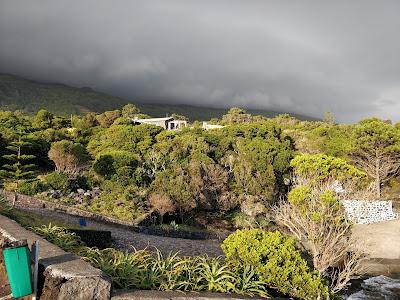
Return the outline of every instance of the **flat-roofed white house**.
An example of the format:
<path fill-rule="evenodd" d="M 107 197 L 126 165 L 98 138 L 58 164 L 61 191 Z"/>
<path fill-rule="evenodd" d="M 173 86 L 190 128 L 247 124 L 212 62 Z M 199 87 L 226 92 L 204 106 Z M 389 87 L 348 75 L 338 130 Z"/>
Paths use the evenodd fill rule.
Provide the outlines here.
<path fill-rule="evenodd" d="M 148 124 L 163 127 L 164 129 L 171 130 L 178 130 L 187 127 L 187 121 L 183 120 L 176 120 L 172 117 L 164 117 L 162 118 L 157 118 L 137 119 L 135 117 L 134 122 L 137 123 L 144 124 Z"/>

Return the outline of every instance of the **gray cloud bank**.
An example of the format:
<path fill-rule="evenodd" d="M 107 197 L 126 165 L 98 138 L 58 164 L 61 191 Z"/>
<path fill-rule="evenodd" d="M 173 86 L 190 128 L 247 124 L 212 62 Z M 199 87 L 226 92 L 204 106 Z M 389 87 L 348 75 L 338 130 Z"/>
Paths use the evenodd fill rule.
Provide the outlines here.
<path fill-rule="evenodd" d="M 0 71 L 29 77 L 36 80 L 62 82 L 77 86 L 88 86 L 126 98 L 143 102 L 180 103 L 201 106 L 227 107 L 237 105 L 246 107 L 288 111 L 321 117 L 324 111 L 332 111 L 339 121 L 355 121 L 363 117 L 374 116 L 399 120 L 400 98 L 400 41 L 398 34 L 400 27 L 400 1 L 231 1 L 150 0 L 142 1 L 126 0 L 104 1 L 100 0 L 68 1 L 41 0 L 37 1 L 0 0 Z"/>

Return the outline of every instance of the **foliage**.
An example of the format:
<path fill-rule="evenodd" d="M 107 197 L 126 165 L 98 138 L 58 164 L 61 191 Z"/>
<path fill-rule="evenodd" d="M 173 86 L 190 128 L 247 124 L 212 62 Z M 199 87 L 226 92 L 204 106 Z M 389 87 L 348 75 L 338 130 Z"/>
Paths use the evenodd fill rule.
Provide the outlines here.
<path fill-rule="evenodd" d="M 17 141 L 13 141 L 6 147 L 9 153 L 2 155 L 3 159 L 9 162 L 3 165 L 0 171 L 0 177 L 11 179 L 16 181 L 17 185 L 20 180 L 34 177 L 34 172 L 35 164 L 31 163 L 35 156 L 33 155 L 23 153 L 26 147 L 30 145 L 29 142 L 25 141 L 19 136 Z"/>
<path fill-rule="evenodd" d="M 126 104 L 122 109 L 122 117 L 127 118 L 133 118 L 138 114 L 140 113 L 140 109 L 135 106 L 136 105 L 130 104 Z"/>
<path fill-rule="evenodd" d="M 46 129 L 51 128 L 54 117 L 54 115 L 50 112 L 44 109 L 42 109 L 38 111 L 32 123 L 33 126 L 39 129 Z"/>
<path fill-rule="evenodd" d="M 45 184 L 42 181 L 38 180 L 25 180 L 27 181 L 23 181 L 18 185 L 17 192 L 23 194 L 33 196 L 46 190 L 47 188 Z"/>
<path fill-rule="evenodd" d="M 91 154 L 95 155 L 106 152 L 106 151 L 115 150 L 127 151 L 139 154 L 143 154 L 151 148 L 155 141 L 155 136 L 162 131 L 161 127 L 146 124 L 134 125 L 114 125 L 104 130 L 99 132 L 89 141 L 88 148 Z"/>
<path fill-rule="evenodd" d="M 52 143 L 51 148 L 48 154 L 50 159 L 54 161 L 57 171 L 65 172 L 75 174 L 73 173 L 78 173 L 85 168 L 88 158 L 85 148 L 81 144 L 72 142 L 67 140 L 63 140 Z"/>
<path fill-rule="evenodd" d="M 43 181 L 44 185 L 42 186 L 50 188 L 54 190 L 59 190 L 63 192 L 70 192 L 75 191 L 80 188 L 85 189 L 89 188 L 89 184 L 86 177 L 77 175 L 72 176 L 68 173 L 55 171 L 55 172 L 50 173 L 43 177 Z"/>
<path fill-rule="evenodd" d="M 392 125 L 379 119 L 374 118 L 361 121 L 360 123 L 355 126 L 354 135 L 354 139 L 356 143 L 356 147 L 352 154 L 352 158 L 354 162 L 375 180 L 375 192 L 378 199 L 381 197 L 381 190 L 382 184 L 386 183 L 392 178 L 398 175 L 400 164 L 400 133 L 399 129 Z"/>
<path fill-rule="evenodd" d="M 118 170 L 128 167 L 134 169 L 138 168 L 139 160 L 138 156 L 133 153 L 127 151 L 115 150 L 111 150 L 106 152 L 99 154 L 93 164 L 93 170 L 100 175 L 108 179 L 109 179 L 118 172 Z"/>
<path fill-rule="evenodd" d="M 113 111 L 107 111 L 97 116 L 96 118 L 98 122 L 102 127 L 107 128 L 111 126 L 121 115 L 121 113 L 119 110 L 115 110 Z"/>
<path fill-rule="evenodd" d="M 69 232 L 64 228 L 50 224 L 32 228 L 39 234 L 48 240 L 64 249 L 78 254 L 111 277 L 114 287 L 118 288 L 172 290 L 189 291 L 204 291 L 228 293 L 235 293 L 252 296 L 268 297 L 267 287 L 265 283 L 260 280 L 251 266 L 247 266 L 231 269 L 230 265 L 223 263 L 221 257 L 210 258 L 206 256 L 194 257 L 179 257 L 176 253 L 165 256 L 157 250 L 154 256 L 145 250 L 135 250 L 129 254 L 113 249 L 106 249 L 102 250 L 85 247 L 78 237 L 73 233 Z"/>
<path fill-rule="evenodd" d="M 359 249 L 359 242 L 351 238 L 351 229 L 352 225 L 350 221 L 346 219 L 343 207 L 333 191 L 329 190 L 322 190 L 305 186 L 298 186 L 291 191 L 288 195 L 288 202 L 280 205 L 275 212 L 275 217 L 278 223 L 290 231 L 298 240 L 303 247 L 308 250 L 312 258 L 314 267 L 321 275 L 331 280 L 334 293 L 345 287 L 346 287 L 351 279 L 356 278 L 363 273 L 361 265 L 364 255 Z"/>
<path fill-rule="evenodd" d="M 232 107 L 226 114 L 222 116 L 222 123 L 225 124 L 247 123 L 251 122 L 252 120 L 252 115 L 247 113 L 245 110 L 237 107 Z"/>
<path fill-rule="evenodd" d="M 343 184 L 349 181 L 362 184 L 367 182 L 367 175 L 363 172 L 348 163 L 343 159 L 330 156 L 323 154 L 303 154 L 295 157 L 290 164 L 294 171 L 295 175 L 300 179 L 308 184 L 314 185 L 329 181 L 330 180 L 336 180 Z"/>
<path fill-rule="evenodd" d="M 307 263 L 301 256 L 300 251 L 295 248 L 295 239 L 281 234 L 280 232 L 268 232 L 258 229 L 252 229 L 250 230 L 239 230 L 232 234 L 225 240 L 221 246 L 225 254 L 227 263 L 235 267 L 239 267 L 245 265 L 252 266 L 260 281 L 264 282 L 267 286 L 272 287 L 285 294 L 303 299 L 324 299 L 329 297 L 328 288 L 320 277 L 317 272 L 313 271 L 308 267 Z"/>
<path fill-rule="evenodd" d="M 117 182 L 108 180 L 103 182 L 102 187 L 102 193 L 98 197 L 94 198 L 92 203 L 85 209 L 108 216 L 130 221 L 138 217 L 142 214 L 143 203 L 142 201 L 145 196 L 139 188 L 134 186 L 120 186 Z"/>
<path fill-rule="evenodd" d="M 41 227 L 35 227 L 31 228 L 38 234 L 42 236 L 50 242 L 55 244 L 63 249 L 67 251 L 72 251 L 81 246 L 82 244 L 79 237 L 76 236 L 75 233 L 68 232 L 65 228 L 54 225 L 50 224 L 46 225 L 42 225 Z"/>

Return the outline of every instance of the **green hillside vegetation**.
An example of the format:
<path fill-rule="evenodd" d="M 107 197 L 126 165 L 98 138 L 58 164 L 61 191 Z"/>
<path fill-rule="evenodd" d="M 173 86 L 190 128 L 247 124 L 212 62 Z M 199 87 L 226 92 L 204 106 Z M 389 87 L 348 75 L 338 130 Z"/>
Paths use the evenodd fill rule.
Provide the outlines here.
<path fill-rule="evenodd" d="M 56 114 L 64 115 L 71 114 L 79 114 L 92 111 L 99 112 L 119 108 L 127 103 L 127 101 L 103 93 L 97 92 L 89 88 L 76 88 L 61 84 L 41 83 L 6 74 L 0 74 L 0 108 L 4 110 L 13 110 L 20 109 L 30 113 L 34 113 L 43 107 Z"/>
<path fill-rule="evenodd" d="M 185 270 L 196 270 L 196 275 L 181 271 L 182 277 L 171 279 L 173 274 L 166 269 L 148 289 L 196 291 L 242 292 L 246 294 L 290 296 L 299 299 L 332 299 L 363 271 L 361 264 L 365 256 L 353 234 L 353 222 L 346 217 L 341 199 L 390 199 L 398 188 L 400 180 L 400 123 L 396 124 L 376 118 L 365 119 L 355 124 L 337 124 L 331 114 L 327 114 L 324 121 L 300 120 L 285 114 L 269 118 L 252 114 L 243 109 L 235 107 L 211 122 L 224 126 L 211 130 L 203 130 L 201 122 L 190 122 L 186 128 L 174 131 L 158 126 L 132 122 L 132 118 L 145 115 L 134 104 L 128 104 L 119 109 L 97 113 L 78 114 L 70 116 L 56 115 L 42 108 L 35 115 L 17 111 L 0 111 L 0 183 L 4 189 L 128 221 L 148 220 L 148 226 L 166 232 L 183 230 L 214 231 L 236 231 L 222 245 L 225 256 L 223 261 L 212 261 L 195 258 L 182 265 Z M 150 259 L 141 271 L 143 275 L 138 277 L 136 271 L 127 276 L 120 273 L 133 268 L 135 261 L 130 259 L 142 251 L 129 254 L 111 250 L 100 252 L 90 250 L 86 253 L 74 249 L 89 259 L 94 254 L 93 264 L 102 259 L 102 266 L 118 287 L 143 287 L 143 279 L 159 263 Z M 56 85 L 58 93 L 71 95 L 71 88 Z M 224 274 L 220 286 L 215 287 L 217 273 Z M 0 198 L 0 214 L 6 204 Z M 116 258 L 124 260 L 122 264 L 116 262 Z"/>
<path fill-rule="evenodd" d="M 147 104 L 130 101 L 104 93 L 96 91 L 90 88 L 78 88 L 56 83 L 41 83 L 8 74 L 0 74 L 0 109 L 7 110 L 22 110 L 28 113 L 35 113 L 42 108 L 46 109 L 55 114 L 61 115 L 82 114 L 89 112 L 102 112 L 110 110 L 119 109 L 126 104 L 131 102 L 138 106 L 143 113 L 157 117 L 163 117 L 174 113 L 185 116 L 191 120 L 208 120 L 214 118 L 221 118 L 226 113 L 227 109 L 221 108 L 199 107 L 187 105 Z M 255 115 L 262 115 L 268 117 L 273 117 L 282 113 L 265 110 L 249 110 L 249 112 Z M 302 119 L 312 120 L 315 118 L 293 114 L 293 116 Z"/>

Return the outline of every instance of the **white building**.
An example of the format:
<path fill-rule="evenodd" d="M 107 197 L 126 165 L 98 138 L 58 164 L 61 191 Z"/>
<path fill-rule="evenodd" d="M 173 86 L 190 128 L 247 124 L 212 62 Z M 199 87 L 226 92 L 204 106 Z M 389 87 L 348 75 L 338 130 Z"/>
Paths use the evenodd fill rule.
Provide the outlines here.
<path fill-rule="evenodd" d="M 137 119 L 135 117 L 134 122 L 137 123 L 144 124 L 148 124 L 163 127 L 164 129 L 173 130 L 178 130 L 187 127 L 187 121 L 183 120 L 176 120 L 172 117 L 165 117 L 163 118 L 157 118 Z"/>

